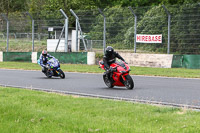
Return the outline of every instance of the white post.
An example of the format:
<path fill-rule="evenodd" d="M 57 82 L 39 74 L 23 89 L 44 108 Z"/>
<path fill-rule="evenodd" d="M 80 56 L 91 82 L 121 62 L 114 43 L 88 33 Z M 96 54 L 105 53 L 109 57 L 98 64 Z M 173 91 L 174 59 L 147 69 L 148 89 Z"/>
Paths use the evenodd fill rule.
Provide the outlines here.
<path fill-rule="evenodd" d="M 37 52 L 32 52 L 32 58 L 31 56 L 32 60 L 32 63 L 37 63 Z"/>
<path fill-rule="evenodd" d="M 4 52 L 0 51 L 0 62 L 3 62 L 3 53 Z"/>
<path fill-rule="evenodd" d="M 88 52 L 87 55 L 87 64 L 90 65 L 95 65 L 95 52 Z"/>

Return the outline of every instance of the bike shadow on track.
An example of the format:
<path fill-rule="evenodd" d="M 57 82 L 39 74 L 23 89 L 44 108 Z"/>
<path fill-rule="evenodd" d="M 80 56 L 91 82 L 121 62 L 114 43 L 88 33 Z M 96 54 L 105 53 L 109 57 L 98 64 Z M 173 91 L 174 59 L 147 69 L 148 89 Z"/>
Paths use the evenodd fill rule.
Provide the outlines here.
<path fill-rule="evenodd" d="M 36 79 L 47 79 L 52 80 L 57 79 L 64 80 L 62 78 L 58 77 L 53 77 L 49 78 L 45 77 L 36 77 Z M 66 79 L 66 78 L 65 77 L 65 79 Z"/>
<path fill-rule="evenodd" d="M 131 90 L 124 88 L 126 87 L 115 87 L 111 88 L 105 87 L 100 89 L 111 90 L 120 90 L 129 91 Z"/>

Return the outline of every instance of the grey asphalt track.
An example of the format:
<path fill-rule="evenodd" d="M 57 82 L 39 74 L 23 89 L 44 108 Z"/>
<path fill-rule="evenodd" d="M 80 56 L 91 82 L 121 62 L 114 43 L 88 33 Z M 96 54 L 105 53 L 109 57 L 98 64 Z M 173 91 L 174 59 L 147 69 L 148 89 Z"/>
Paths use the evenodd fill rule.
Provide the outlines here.
<path fill-rule="evenodd" d="M 73 73 L 65 73 L 66 77 L 65 79 L 55 78 L 54 77 L 50 79 L 46 78 L 44 74 L 40 71 L 34 71 L 14 70 L 0 69 L 0 85 L 14 86 L 18 87 L 27 88 L 38 88 L 51 90 L 62 91 L 74 94 L 79 94 L 104 97 L 110 98 L 109 97 L 115 98 L 142 102 L 159 103 L 169 105 L 173 105 L 188 106 L 195 107 L 200 109 L 200 79 L 194 79 L 174 78 L 156 77 L 136 76 L 132 75 L 133 81 L 134 79 L 135 86 L 133 90 L 128 90 L 122 87 L 107 88 L 102 79 L 102 74 L 95 74 Z"/>

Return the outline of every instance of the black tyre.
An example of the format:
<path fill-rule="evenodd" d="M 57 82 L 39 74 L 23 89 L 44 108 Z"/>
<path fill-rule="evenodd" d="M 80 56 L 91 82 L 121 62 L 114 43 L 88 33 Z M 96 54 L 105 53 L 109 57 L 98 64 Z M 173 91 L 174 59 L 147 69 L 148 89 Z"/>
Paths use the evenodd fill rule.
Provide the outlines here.
<path fill-rule="evenodd" d="M 52 77 L 52 74 L 51 76 L 49 71 L 47 71 L 46 74 L 47 77 L 50 78 Z"/>
<path fill-rule="evenodd" d="M 104 82 L 108 88 L 113 88 L 114 86 L 112 84 L 111 80 L 109 79 L 107 75 L 103 75 L 103 78 Z"/>
<path fill-rule="evenodd" d="M 59 68 L 60 76 L 63 80 L 65 77 L 65 76 L 64 72 L 60 69 Z"/>
<path fill-rule="evenodd" d="M 124 84 L 127 89 L 133 89 L 134 87 L 134 83 L 132 77 L 130 75 L 126 75 L 125 77 L 126 81 L 124 81 Z"/>

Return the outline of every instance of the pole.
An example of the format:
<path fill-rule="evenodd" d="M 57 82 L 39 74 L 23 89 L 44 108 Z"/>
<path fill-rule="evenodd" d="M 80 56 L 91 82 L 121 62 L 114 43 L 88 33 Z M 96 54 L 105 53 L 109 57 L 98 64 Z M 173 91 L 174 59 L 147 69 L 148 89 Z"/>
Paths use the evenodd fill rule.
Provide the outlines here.
<path fill-rule="evenodd" d="M 100 13 L 104 18 L 104 24 L 103 37 L 103 52 L 105 55 L 106 42 L 106 18 L 104 14 L 101 10 L 100 8 L 98 9 Z"/>
<path fill-rule="evenodd" d="M 68 52 L 68 18 L 64 11 L 61 9 L 60 10 L 61 12 L 65 18 L 65 52 Z"/>
<path fill-rule="evenodd" d="M 7 17 L 5 16 L 7 15 L 2 14 L 3 18 L 6 20 L 7 24 L 7 45 L 6 52 L 8 52 L 9 46 L 9 21 Z"/>
<path fill-rule="evenodd" d="M 65 25 L 64 25 L 60 35 L 59 38 L 55 51 L 56 52 L 58 47 L 63 33 L 65 28 Z"/>
<path fill-rule="evenodd" d="M 76 18 L 76 52 L 78 52 L 78 20 Z"/>
<path fill-rule="evenodd" d="M 136 42 L 137 28 L 137 16 L 134 12 L 132 8 L 133 7 L 128 7 L 131 11 L 135 18 L 134 31 L 134 53 L 136 53 L 136 49 L 137 43 Z"/>
<path fill-rule="evenodd" d="M 84 37 L 83 36 L 82 30 L 79 22 L 79 18 L 78 17 L 72 9 L 70 9 L 70 11 L 75 18 L 76 18 L 77 24 L 76 26 L 79 28 L 81 36 L 85 49 L 86 52 L 87 50 L 87 49 Z M 76 41 L 78 38 L 78 31 L 77 31 L 76 32 Z M 77 46 L 75 47 L 78 47 L 78 43 L 76 44 Z M 76 31 L 77 29 L 76 27 Z M 77 42 L 78 42 L 78 41 L 77 40 Z"/>
<path fill-rule="evenodd" d="M 164 8 L 164 9 L 168 16 L 168 45 L 167 54 L 170 54 L 170 33 L 171 19 L 171 15 L 169 11 L 168 11 L 164 5 L 161 6 Z"/>
<path fill-rule="evenodd" d="M 34 52 L 34 20 L 32 20 L 32 52 Z"/>
<path fill-rule="evenodd" d="M 7 21 L 7 47 L 6 52 L 8 52 L 9 46 L 9 21 Z"/>
<path fill-rule="evenodd" d="M 26 12 L 27 15 L 31 18 L 32 22 L 32 52 L 34 52 L 34 20 L 32 16 L 31 16 L 29 12 Z"/>
<path fill-rule="evenodd" d="M 68 23 L 68 19 L 65 19 L 65 52 L 68 52 L 68 26 L 67 28 Z"/>

